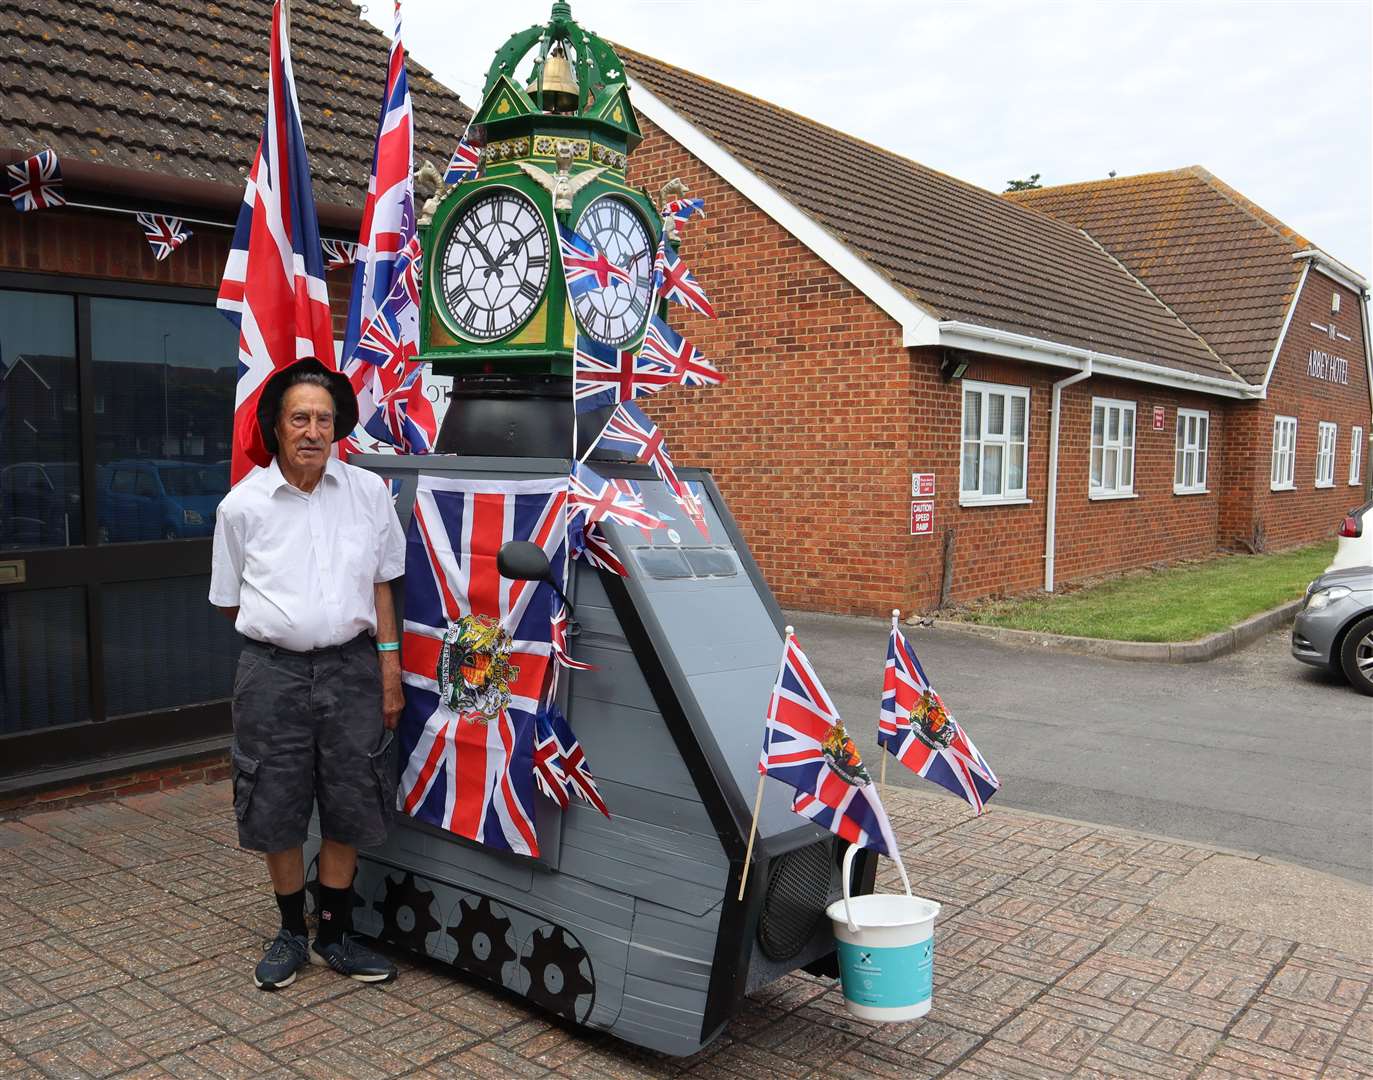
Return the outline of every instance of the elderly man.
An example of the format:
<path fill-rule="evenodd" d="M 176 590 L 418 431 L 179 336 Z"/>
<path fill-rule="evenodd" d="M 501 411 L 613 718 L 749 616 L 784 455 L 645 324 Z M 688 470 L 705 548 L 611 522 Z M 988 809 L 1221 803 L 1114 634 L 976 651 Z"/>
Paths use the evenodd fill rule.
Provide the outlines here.
<path fill-rule="evenodd" d="M 308 358 L 276 372 L 262 390 L 256 418 L 273 462 L 239 483 L 218 507 L 209 600 L 233 620 L 244 641 L 233 690 L 233 790 L 240 845 L 264 854 L 281 916 L 281 929 L 255 970 L 255 984 L 266 991 L 288 986 L 308 960 L 358 980 L 377 983 L 395 978 L 395 967 L 351 934 L 352 887 L 358 849 L 384 840 L 387 805 L 395 794 L 390 747 L 402 703 L 398 632 L 389 582 L 404 573 L 404 538 L 384 480 L 330 456 L 331 444 L 353 431 L 358 407 L 347 378 Z M 319 857 L 319 926 L 314 943 L 307 946 L 302 845 L 317 802 L 322 839 Z"/>

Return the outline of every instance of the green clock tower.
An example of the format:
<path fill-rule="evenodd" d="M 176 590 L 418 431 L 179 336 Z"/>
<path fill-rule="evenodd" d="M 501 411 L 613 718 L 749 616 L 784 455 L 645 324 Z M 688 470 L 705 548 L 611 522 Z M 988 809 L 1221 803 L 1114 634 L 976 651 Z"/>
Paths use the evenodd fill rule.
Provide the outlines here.
<path fill-rule="evenodd" d="M 660 223 L 660 212 L 646 193 L 625 183 L 626 160 L 642 139 L 619 60 L 609 45 L 574 22 L 568 3 L 556 2 L 548 23 L 514 34 L 495 55 L 468 137 L 482 149 L 479 176 L 441 193 L 422 234 L 425 266 L 421 319 L 421 357 L 437 374 L 454 376 L 454 399 L 437 445 L 441 451 L 492 454 L 566 453 L 572 357 L 577 333 L 617 349 L 637 349 L 646 331 L 653 296 L 652 269 Z M 576 232 L 628 273 L 628 278 L 571 299 L 563 277 L 558 238 L 559 225 Z M 517 68 L 535 51 L 530 80 L 516 79 Z"/>

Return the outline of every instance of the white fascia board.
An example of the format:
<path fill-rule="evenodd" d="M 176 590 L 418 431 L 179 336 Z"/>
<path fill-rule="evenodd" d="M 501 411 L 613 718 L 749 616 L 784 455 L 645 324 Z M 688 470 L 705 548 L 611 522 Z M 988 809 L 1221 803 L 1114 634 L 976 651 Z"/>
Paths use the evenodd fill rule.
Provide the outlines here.
<path fill-rule="evenodd" d="M 1355 271 L 1319 249 L 1311 248 L 1297 252 L 1292 255 L 1293 260 L 1308 260 L 1308 265 L 1314 265 L 1316 269 L 1361 295 L 1369 290 L 1369 282 Z"/>
<path fill-rule="evenodd" d="M 905 347 L 936 345 L 940 340 L 937 317 L 908 297 L 861 258 L 730 153 L 632 77 L 628 81 L 634 107 L 827 264 L 902 327 L 902 343 Z"/>
<path fill-rule="evenodd" d="M 1130 358 L 1062 344 L 1007 331 L 954 321 L 939 323 L 941 345 L 1042 364 L 1082 370 L 1090 360 L 1092 374 L 1116 377 L 1237 399 L 1253 399 L 1261 396 L 1260 388 L 1242 382 L 1187 372 Z"/>
<path fill-rule="evenodd" d="M 1312 263 L 1309 261 L 1303 264 L 1302 272 L 1285 317 L 1263 381 L 1261 385 L 1262 395 L 1266 399 L 1269 385 L 1275 370 L 1277 361 L 1308 277 Z"/>

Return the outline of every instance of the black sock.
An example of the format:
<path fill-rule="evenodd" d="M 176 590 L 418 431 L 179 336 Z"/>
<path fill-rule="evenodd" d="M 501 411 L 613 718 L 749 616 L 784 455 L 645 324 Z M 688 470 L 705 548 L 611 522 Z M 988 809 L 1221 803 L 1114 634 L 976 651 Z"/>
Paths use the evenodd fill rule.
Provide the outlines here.
<path fill-rule="evenodd" d="M 351 920 L 353 897 L 352 887 L 333 888 L 320 885 L 320 906 L 318 930 L 316 940 L 318 944 L 326 944 L 339 940 L 342 934 L 351 930 Z"/>
<path fill-rule="evenodd" d="M 305 892 L 303 888 L 291 894 L 275 893 L 276 899 L 281 915 L 282 928 L 293 934 L 306 935 L 305 913 L 304 909 L 305 899 Z"/>

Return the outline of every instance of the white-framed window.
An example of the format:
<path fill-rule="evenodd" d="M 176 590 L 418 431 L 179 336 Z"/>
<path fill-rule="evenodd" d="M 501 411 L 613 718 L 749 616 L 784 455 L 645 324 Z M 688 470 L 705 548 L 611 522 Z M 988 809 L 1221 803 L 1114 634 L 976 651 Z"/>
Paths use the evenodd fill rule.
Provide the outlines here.
<path fill-rule="evenodd" d="M 1365 452 L 1364 441 L 1364 429 L 1360 426 L 1354 426 L 1351 430 L 1351 445 L 1348 475 L 1348 484 L 1352 486 L 1360 484 L 1362 459 Z"/>
<path fill-rule="evenodd" d="M 1026 500 L 1026 475 L 1029 389 L 964 380 L 963 387 L 962 439 L 960 503 L 999 503 Z"/>
<path fill-rule="evenodd" d="M 1287 490 L 1294 488 L 1294 470 L 1297 421 L 1294 417 L 1275 416 L 1273 434 L 1270 488 L 1274 490 Z"/>
<path fill-rule="evenodd" d="M 1174 489 L 1175 494 L 1205 493 L 1206 489 L 1209 442 L 1209 412 L 1181 408 L 1177 410 Z"/>
<path fill-rule="evenodd" d="M 1332 487 L 1334 483 L 1334 470 L 1337 428 L 1336 424 L 1331 422 L 1320 422 L 1318 429 L 1318 448 L 1315 473 L 1315 484 L 1316 488 Z"/>
<path fill-rule="evenodd" d="M 1133 494 L 1133 473 L 1135 442 L 1135 421 L 1136 407 L 1134 402 L 1101 398 L 1092 398 L 1092 413 L 1090 457 L 1090 496 L 1095 497 L 1119 497 Z"/>

